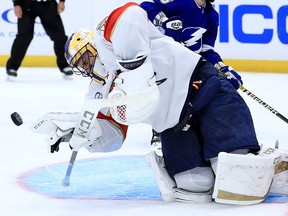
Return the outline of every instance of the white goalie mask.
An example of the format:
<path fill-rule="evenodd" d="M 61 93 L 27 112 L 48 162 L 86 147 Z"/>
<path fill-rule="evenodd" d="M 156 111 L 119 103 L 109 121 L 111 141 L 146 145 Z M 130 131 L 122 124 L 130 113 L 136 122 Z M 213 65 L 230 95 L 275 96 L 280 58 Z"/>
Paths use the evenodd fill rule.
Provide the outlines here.
<path fill-rule="evenodd" d="M 76 32 L 71 35 L 66 42 L 64 49 L 65 49 L 65 57 L 69 65 L 73 71 L 76 75 L 81 75 L 85 77 L 89 77 L 92 79 L 97 79 L 94 69 L 95 62 L 97 57 L 98 57 L 98 53 L 96 48 L 96 44 L 94 41 L 94 32 L 81 28 Z"/>

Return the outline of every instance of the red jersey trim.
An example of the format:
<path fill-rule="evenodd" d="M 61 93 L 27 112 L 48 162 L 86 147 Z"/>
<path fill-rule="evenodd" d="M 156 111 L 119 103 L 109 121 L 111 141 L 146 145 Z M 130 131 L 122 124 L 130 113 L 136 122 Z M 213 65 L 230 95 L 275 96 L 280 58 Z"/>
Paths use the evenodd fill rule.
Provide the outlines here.
<path fill-rule="evenodd" d="M 131 6 L 140 6 L 136 3 L 134 2 L 130 2 L 118 8 L 113 11 L 112 12 L 109 16 L 105 24 L 104 37 L 107 41 L 111 42 L 111 36 L 113 33 L 113 32 L 118 20 L 127 8 Z"/>
<path fill-rule="evenodd" d="M 115 121 L 111 116 L 107 116 L 103 114 L 100 112 L 98 112 L 97 118 L 102 119 L 104 119 L 110 121 L 113 125 L 122 130 L 122 133 L 124 137 L 124 139 L 126 138 L 127 130 L 128 130 L 128 126 L 126 125 L 121 124 Z"/>

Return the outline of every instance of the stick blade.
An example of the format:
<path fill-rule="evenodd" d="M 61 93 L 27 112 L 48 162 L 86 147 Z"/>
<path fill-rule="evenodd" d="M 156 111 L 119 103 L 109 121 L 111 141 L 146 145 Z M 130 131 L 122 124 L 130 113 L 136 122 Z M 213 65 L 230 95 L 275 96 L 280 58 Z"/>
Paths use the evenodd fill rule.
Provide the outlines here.
<path fill-rule="evenodd" d="M 62 179 L 61 185 L 65 187 L 69 187 L 70 185 L 70 184 L 69 180 Z"/>

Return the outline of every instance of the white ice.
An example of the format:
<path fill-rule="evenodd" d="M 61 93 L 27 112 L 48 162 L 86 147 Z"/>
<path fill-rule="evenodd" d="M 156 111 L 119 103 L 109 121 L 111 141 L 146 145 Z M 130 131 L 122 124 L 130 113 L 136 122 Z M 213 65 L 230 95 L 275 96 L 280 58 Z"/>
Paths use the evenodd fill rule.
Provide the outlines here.
<path fill-rule="evenodd" d="M 250 206 L 232 206 L 213 203 L 200 205 L 181 203 L 168 203 L 161 201 L 134 201 L 94 200 L 56 199 L 47 197 L 22 188 L 18 184 L 18 176 L 33 169 L 57 163 L 68 163 L 71 153 L 70 149 L 65 147 L 55 154 L 49 154 L 45 142 L 45 136 L 31 133 L 28 128 L 34 121 L 48 112 L 56 111 L 67 112 L 76 112 L 81 110 L 86 90 L 90 79 L 75 76 L 73 80 L 64 80 L 56 68 L 22 68 L 18 71 L 19 75 L 16 82 L 6 82 L 5 68 L 0 68 L 0 134 L 1 138 L 0 159 L 0 216 L 7 216 L 75 216 L 105 215 L 128 216 L 157 216 L 164 215 L 170 216 L 183 215 L 206 216 L 222 216 L 226 215 L 243 216 L 251 215 L 256 216 L 288 216 L 288 206 L 284 203 L 266 203 Z M 283 115 L 288 117 L 288 104 L 287 100 L 288 84 L 288 74 L 247 73 L 243 72 L 241 74 L 244 82 L 244 86 Z M 277 139 L 281 148 L 288 148 L 288 124 L 262 107 L 246 95 L 241 92 L 251 110 L 259 141 L 265 146 L 273 146 Z M 148 152 L 150 143 L 150 126 L 140 124 L 131 127 L 126 141 L 122 149 L 108 155 L 143 155 Z M 17 111 L 22 117 L 25 123 L 18 127 L 11 122 L 10 113 Z M 79 152 L 77 160 L 101 156 L 103 154 L 92 154 L 83 149 Z M 85 181 L 85 175 L 82 180 Z"/>

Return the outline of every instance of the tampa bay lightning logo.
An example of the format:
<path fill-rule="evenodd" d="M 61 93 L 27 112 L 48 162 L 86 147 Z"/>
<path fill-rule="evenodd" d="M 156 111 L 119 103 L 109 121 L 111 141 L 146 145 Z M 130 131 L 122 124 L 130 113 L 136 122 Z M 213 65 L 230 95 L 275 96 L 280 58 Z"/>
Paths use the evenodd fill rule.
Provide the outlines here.
<path fill-rule="evenodd" d="M 199 27 L 188 27 L 183 30 L 183 41 L 186 47 L 187 47 L 197 53 L 200 53 L 202 50 L 202 37 L 203 35 L 206 31 L 206 29 Z"/>

